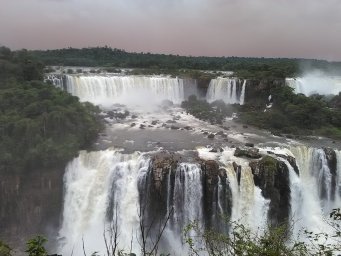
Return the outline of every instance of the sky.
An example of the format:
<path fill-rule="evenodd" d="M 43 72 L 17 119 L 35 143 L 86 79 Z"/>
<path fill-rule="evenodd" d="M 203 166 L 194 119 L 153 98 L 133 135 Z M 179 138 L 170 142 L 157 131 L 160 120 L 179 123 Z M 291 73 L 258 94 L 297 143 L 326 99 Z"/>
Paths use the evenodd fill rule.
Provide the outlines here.
<path fill-rule="evenodd" d="M 50 49 L 70 47 L 77 47 L 108 46 L 129 51 L 201 56 L 235 56 L 309 58 L 324 59 L 335 61 L 341 61 L 341 0 L 0 0 L 0 44 L 15 49 Z"/>

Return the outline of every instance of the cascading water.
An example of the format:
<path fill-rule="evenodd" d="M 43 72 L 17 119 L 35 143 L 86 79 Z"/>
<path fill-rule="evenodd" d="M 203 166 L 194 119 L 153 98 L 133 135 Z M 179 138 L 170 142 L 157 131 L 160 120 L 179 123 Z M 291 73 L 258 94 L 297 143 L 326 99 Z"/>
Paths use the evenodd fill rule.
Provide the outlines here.
<path fill-rule="evenodd" d="M 267 219 L 270 201 L 264 198 L 261 193 L 261 189 L 259 187 L 255 186 L 252 172 L 246 160 L 233 157 L 234 149 L 228 149 L 226 147 L 220 160 L 227 166 L 225 168 L 232 194 L 232 207 L 231 222 L 241 222 L 253 232 L 260 234 L 266 230 L 267 226 Z M 232 165 L 232 162 L 237 162 L 240 167 L 239 173 L 236 173 Z M 257 222 L 254 222 L 256 218 Z"/>
<path fill-rule="evenodd" d="M 293 171 L 291 166 L 287 163 L 290 175 L 291 195 L 291 212 L 293 224 L 293 233 L 296 237 L 305 229 L 315 232 L 323 232 L 330 233 L 333 231 L 330 225 L 325 221 L 328 219 L 328 215 L 333 208 L 340 207 L 338 191 L 335 191 L 335 197 L 330 197 L 331 189 L 331 176 L 329 168 L 327 164 L 325 152 L 321 149 L 310 148 L 303 146 L 293 147 L 290 150 L 295 157 L 297 165 L 299 168 L 300 174 L 299 176 Z M 337 175 L 340 175 L 341 170 L 340 166 L 340 162 L 338 162 Z"/>
<path fill-rule="evenodd" d="M 159 103 L 164 100 L 169 100 L 176 104 L 180 104 L 184 99 L 184 81 L 178 78 L 162 77 L 132 76 L 76 76 L 66 75 L 66 87 L 68 92 L 75 96 L 79 97 L 81 101 L 88 101 L 98 105 L 109 106 L 116 103 L 131 105 L 149 105 L 155 103 Z"/>
<path fill-rule="evenodd" d="M 63 224 L 59 232 L 60 240 L 60 253 L 67 255 L 73 253 L 76 255 L 82 255 L 82 238 L 84 239 L 85 249 L 89 255 L 95 251 L 104 252 L 105 248 L 103 234 L 110 225 L 112 218 L 118 217 L 118 225 L 120 249 L 123 249 L 128 252 L 131 250 L 137 250 L 135 241 L 132 249 L 130 243 L 131 239 L 135 239 L 139 224 L 138 210 L 139 198 L 137 187 L 138 180 L 142 179 L 149 165 L 149 160 L 137 153 L 130 155 L 125 155 L 113 150 L 90 152 L 92 153 L 81 152 L 79 156 L 68 165 L 64 179 L 65 190 L 63 220 Z M 113 211 L 115 214 L 108 214 Z"/>
<path fill-rule="evenodd" d="M 238 104 L 243 105 L 244 103 L 246 84 L 246 79 L 241 86 L 241 80 L 234 78 L 224 78 L 218 77 L 220 78 L 212 79 L 209 85 L 207 93 L 206 98 L 208 102 L 212 102 L 218 100 L 223 100 L 225 103 L 230 104 Z"/>
<path fill-rule="evenodd" d="M 290 78 L 286 78 L 286 84 L 294 89 L 295 93 L 301 93 L 307 96 L 314 94 L 329 95 L 329 94 L 338 95 L 341 90 L 341 78 L 337 77 L 325 76 L 317 74 L 310 74 L 304 77 Z"/>
<path fill-rule="evenodd" d="M 114 150 L 107 150 L 87 153 L 83 152 L 68 165 L 65 176 L 65 189 L 63 223 L 59 233 L 60 241 L 59 252 L 65 255 L 70 254 L 79 255 L 83 254 L 82 239 L 84 240 L 86 252 L 90 254 L 96 251 L 105 252 L 105 244 L 103 235 L 110 226 L 117 223 L 117 227 L 119 235 L 119 248 L 127 252 L 140 253 L 140 226 L 141 215 L 155 216 L 146 209 L 140 212 L 141 196 L 148 192 L 144 188 L 153 185 L 144 183 L 151 182 L 148 178 L 150 162 L 149 158 L 138 153 L 127 155 Z M 168 183 L 167 215 L 173 209 L 161 244 L 169 251 L 180 248 L 184 248 L 181 235 L 185 226 L 193 221 L 203 222 L 203 211 L 202 202 L 203 198 L 202 173 L 200 166 L 196 164 L 181 163 L 171 176 L 174 180 Z M 153 237 L 153 233 L 147 236 Z M 172 183 L 174 187 L 170 189 Z M 147 218 L 146 223 L 148 229 Z"/>
<path fill-rule="evenodd" d="M 178 163 L 176 168 L 170 168 L 155 170 L 153 163 L 146 154 L 135 153 L 127 155 L 113 149 L 88 153 L 84 151 L 68 165 L 64 180 L 65 188 L 63 223 L 59 233 L 60 239 L 60 253 L 67 254 L 73 252 L 75 256 L 83 254 L 82 243 L 83 238 L 87 254 L 96 251 L 105 252 L 103 233 L 112 223 L 117 223 L 119 238 L 119 248 L 127 252 L 139 253 L 141 249 L 140 244 L 141 233 L 139 228 L 141 217 L 139 210 L 141 205 L 152 206 L 146 210 L 146 221 L 163 220 L 170 216 L 160 243 L 160 250 L 174 254 L 186 254 L 187 250 L 182 237 L 183 230 L 191 221 L 197 221 L 200 227 L 205 228 L 207 220 L 213 225 L 217 225 L 204 207 L 208 200 L 212 200 L 211 204 L 215 210 L 210 212 L 217 218 L 227 213 L 230 221 L 242 223 L 254 233 L 261 234 L 267 229 L 270 200 L 264 198 L 261 189 L 255 185 L 254 177 L 247 159 L 234 157 L 234 149 L 225 148 L 221 154 L 209 152 L 209 148 L 200 151 L 199 156 L 213 159 L 218 158 L 222 166 L 211 195 L 207 186 L 214 183 L 207 182 L 208 177 L 204 174 L 200 164 L 192 163 Z M 328 158 L 325 150 L 299 146 L 288 149 L 262 149 L 263 154 L 272 150 L 270 155 L 285 163 L 289 175 L 290 195 L 290 219 L 293 223 L 292 236 L 295 240 L 306 229 L 315 232 L 332 232 L 331 227 L 324 221 L 333 207 L 340 207 L 341 197 L 341 151 L 335 151 L 337 161 L 335 190 L 331 189 L 332 185 L 331 171 L 328 165 Z M 299 175 L 288 160 L 283 155 L 295 157 L 299 171 Z M 155 175 L 161 175 L 156 179 L 161 179 L 160 187 L 156 190 Z M 226 200 L 228 196 L 225 183 L 229 188 L 231 200 Z M 219 231 L 228 232 L 228 225 L 226 229 L 222 227 Z M 162 198 L 154 197 L 159 192 Z M 192 231 L 191 235 L 195 237 L 196 233 Z M 159 227 L 150 231 L 158 231 Z M 155 212 L 156 207 L 160 210 Z M 333 192 L 334 196 L 329 195 Z"/>
<path fill-rule="evenodd" d="M 49 75 L 47 76 L 46 76 L 44 80 L 45 82 L 49 82 L 55 86 L 56 87 L 61 89 L 65 88 L 63 86 L 63 80 L 62 76 L 58 75 Z"/>

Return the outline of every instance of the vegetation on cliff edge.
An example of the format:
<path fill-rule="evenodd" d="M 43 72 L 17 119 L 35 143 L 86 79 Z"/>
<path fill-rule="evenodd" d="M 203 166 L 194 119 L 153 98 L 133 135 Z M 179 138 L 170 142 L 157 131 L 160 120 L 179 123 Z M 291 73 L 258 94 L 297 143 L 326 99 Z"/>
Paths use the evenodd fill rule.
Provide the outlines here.
<path fill-rule="evenodd" d="M 77 97 L 71 95 L 43 82 L 43 65 L 35 59 L 26 51 L 11 52 L 8 48 L 0 47 L 0 167 L 0 171 L 21 171 L 49 167 L 63 166 L 76 155 L 79 150 L 88 146 L 93 142 L 101 128 L 101 124 L 98 120 L 98 108 L 88 103 L 80 103 Z"/>

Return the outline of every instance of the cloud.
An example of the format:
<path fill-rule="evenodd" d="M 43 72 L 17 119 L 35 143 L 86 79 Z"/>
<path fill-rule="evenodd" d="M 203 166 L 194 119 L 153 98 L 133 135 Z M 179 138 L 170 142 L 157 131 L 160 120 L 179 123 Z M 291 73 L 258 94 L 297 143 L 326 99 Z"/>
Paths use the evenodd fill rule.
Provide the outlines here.
<path fill-rule="evenodd" d="M 108 45 L 133 51 L 145 51 L 171 53 L 191 55 L 238 56 L 266 56 L 324 58 L 332 60 L 341 60 L 341 54 L 339 47 L 341 40 L 341 1 L 337 0 L 275 0 L 130 0 L 24 0 L 0 0 L 0 29 L 2 43 L 14 48 L 56 48 L 72 46 L 77 47 L 103 45 Z"/>

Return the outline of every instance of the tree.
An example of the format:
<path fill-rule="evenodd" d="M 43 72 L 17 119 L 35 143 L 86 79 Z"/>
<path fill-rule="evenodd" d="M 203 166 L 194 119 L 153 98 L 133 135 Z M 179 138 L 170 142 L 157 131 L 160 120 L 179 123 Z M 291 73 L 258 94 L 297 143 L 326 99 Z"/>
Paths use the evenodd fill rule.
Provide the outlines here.
<path fill-rule="evenodd" d="M 12 249 L 6 244 L 4 242 L 0 241 L 0 256 L 9 256 L 13 255 L 11 253 Z"/>
<path fill-rule="evenodd" d="M 28 256 L 47 256 L 47 251 L 44 246 L 44 245 L 47 241 L 47 239 L 39 235 L 34 238 L 30 239 L 26 244 L 27 244 L 27 248 L 25 252 L 29 253 L 28 254 Z"/>

